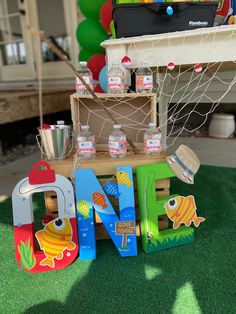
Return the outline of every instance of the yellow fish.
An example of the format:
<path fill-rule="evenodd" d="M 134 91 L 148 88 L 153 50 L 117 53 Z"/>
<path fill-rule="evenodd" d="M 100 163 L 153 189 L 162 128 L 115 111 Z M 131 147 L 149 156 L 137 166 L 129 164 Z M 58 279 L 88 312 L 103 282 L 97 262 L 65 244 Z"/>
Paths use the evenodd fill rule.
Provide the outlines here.
<path fill-rule="evenodd" d="M 68 218 L 56 218 L 48 223 L 43 230 L 38 231 L 35 235 L 40 245 L 40 249 L 44 251 L 46 258 L 41 261 L 40 264 L 42 266 L 48 266 L 54 269 L 55 265 L 54 260 L 55 258 L 59 260 L 63 259 L 63 253 L 66 249 L 70 250 L 74 250 L 76 248 L 76 244 L 72 241 L 72 237 L 73 231 L 70 222 Z"/>
<path fill-rule="evenodd" d="M 89 203 L 83 200 L 79 201 L 77 208 L 77 210 L 80 214 L 84 216 L 83 220 L 84 219 L 88 219 L 90 218 L 89 213 L 91 207 Z"/>
<path fill-rule="evenodd" d="M 173 228 L 176 229 L 183 223 L 187 226 L 189 226 L 193 222 L 196 228 L 197 227 L 198 227 L 201 222 L 205 221 L 205 217 L 197 217 L 195 200 L 193 196 L 184 197 L 182 196 L 177 196 L 177 197 L 170 199 L 164 206 L 166 210 L 167 215 L 169 218 L 174 224 L 173 223 Z"/>
<path fill-rule="evenodd" d="M 122 171 L 118 171 L 117 173 L 116 171 L 116 176 L 118 183 L 123 184 L 128 186 L 126 187 L 130 187 L 134 184 L 130 181 L 129 176 L 130 175 L 126 172 Z"/>

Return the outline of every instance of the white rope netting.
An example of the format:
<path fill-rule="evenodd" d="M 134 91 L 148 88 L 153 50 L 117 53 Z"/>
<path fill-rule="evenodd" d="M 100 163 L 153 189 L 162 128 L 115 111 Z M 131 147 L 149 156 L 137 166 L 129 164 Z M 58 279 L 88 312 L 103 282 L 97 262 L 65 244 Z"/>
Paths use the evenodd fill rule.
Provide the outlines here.
<path fill-rule="evenodd" d="M 236 70 L 235 72 L 236 61 L 232 60 L 228 66 L 227 70 L 232 67 L 227 75 L 224 74 L 225 70 L 225 62 L 203 63 L 201 72 L 196 74 L 195 65 L 199 63 L 197 57 L 191 65 L 186 65 L 178 64 L 173 71 L 169 70 L 166 66 L 160 69 L 157 67 L 152 67 L 154 82 L 153 92 L 145 95 L 136 93 L 130 88 L 129 95 L 125 94 L 108 96 L 103 96 L 100 98 L 104 104 L 109 110 L 118 123 L 120 123 L 128 136 L 136 144 L 143 144 L 143 135 L 147 128 L 148 123 L 156 120 L 158 128 L 167 130 L 165 136 L 164 142 L 165 144 L 164 149 L 168 150 L 182 134 L 194 134 L 205 125 L 209 117 L 224 100 L 226 96 L 232 89 L 236 82 Z M 92 98 L 80 97 L 78 101 L 78 121 L 73 125 L 77 131 L 82 124 L 88 124 L 96 137 L 96 143 L 106 145 L 107 151 L 97 152 L 97 157 L 102 157 L 108 154 L 108 138 L 111 131 L 113 123 L 104 110 L 100 108 Z M 133 53 L 132 58 L 138 60 L 142 60 L 142 53 L 131 37 L 128 48 L 132 48 Z M 168 33 L 166 38 L 153 40 L 151 46 L 154 49 L 160 45 L 162 40 L 167 40 L 169 52 L 172 48 Z M 198 50 L 204 49 L 204 44 L 208 39 L 209 34 L 203 32 L 200 37 Z M 232 30 L 223 40 L 229 47 L 231 43 L 233 36 L 236 36 L 236 31 Z M 158 112 L 159 101 L 162 97 L 168 100 L 164 111 Z M 182 42 L 179 49 L 179 54 L 184 54 L 185 50 L 186 38 L 184 34 L 180 39 Z M 74 169 L 84 162 L 75 156 L 74 161 Z M 138 68 L 133 69 L 128 69 L 131 77 L 136 74 Z M 216 35 L 211 33 L 211 40 L 214 44 L 216 39 Z M 169 61 L 174 61 L 170 52 Z M 156 101 L 153 106 L 153 96 Z M 202 105 L 204 102 L 204 111 Z"/>
<path fill-rule="evenodd" d="M 157 124 L 160 128 L 167 127 L 166 141 L 168 139 L 168 145 L 164 148 L 167 149 L 173 145 L 178 138 L 184 133 L 194 133 L 203 127 L 208 119 L 209 115 L 215 111 L 218 106 L 236 83 L 236 71 L 231 71 L 230 78 L 225 79 L 223 74 L 224 68 L 224 62 L 219 62 L 203 64 L 200 73 L 195 73 L 195 65 L 200 61 L 196 59 L 194 64 L 190 65 L 179 65 L 171 72 L 166 66 L 164 71 L 157 68 L 152 68 L 155 83 L 153 91 L 157 96 L 157 102 L 156 106 L 157 110 L 156 117 Z M 143 134 L 147 128 L 148 123 L 154 119 L 153 114 L 153 108 L 151 105 L 151 94 L 144 97 L 136 103 L 137 98 L 141 95 L 132 90 L 128 90 L 132 95 L 132 97 L 113 95 L 113 97 L 101 98 L 116 120 L 121 123 L 128 136 L 132 139 L 134 143 L 143 143 Z M 80 119 L 79 124 L 90 124 L 92 131 L 96 134 L 97 143 L 107 143 L 109 134 L 112 129 L 112 122 L 103 110 L 97 106 L 91 105 L 82 97 L 79 100 Z M 133 58 L 140 60 L 142 52 L 130 38 L 129 47 L 132 47 Z M 169 104 L 164 112 L 158 113 L 158 98 L 166 97 Z M 204 49 L 204 44 L 208 39 L 209 34 L 201 33 L 198 50 Z M 233 29 L 223 40 L 229 46 L 234 35 L 236 35 Z M 183 35 L 179 51 L 180 54 L 184 54 L 186 38 Z M 151 41 L 153 49 L 160 45 L 162 40 L 167 38 L 159 39 Z M 207 110 L 200 110 L 202 103 L 206 103 Z M 211 42 L 215 43 L 215 34 L 211 34 Z M 138 69 L 129 69 L 130 72 L 135 74 Z M 171 51 L 171 40 L 168 40 L 169 51 Z M 235 68 L 236 61 L 232 60 L 231 65 Z"/>

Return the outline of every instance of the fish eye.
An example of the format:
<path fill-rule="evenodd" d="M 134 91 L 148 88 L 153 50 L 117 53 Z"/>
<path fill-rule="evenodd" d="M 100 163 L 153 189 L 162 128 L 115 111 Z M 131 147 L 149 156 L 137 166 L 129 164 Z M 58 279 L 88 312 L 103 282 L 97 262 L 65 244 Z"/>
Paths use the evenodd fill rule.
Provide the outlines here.
<path fill-rule="evenodd" d="M 168 201 L 168 206 L 170 210 L 172 210 L 176 209 L 177 205 L 178 205 L 177 201 L 173 198 Z"/>
<path fill-rule="evenodd" d="M 62 219 L 58 218 L 54 220 L 54 228 L 57 230 L 63 230 L 65 227 L 65 221 Z"/>

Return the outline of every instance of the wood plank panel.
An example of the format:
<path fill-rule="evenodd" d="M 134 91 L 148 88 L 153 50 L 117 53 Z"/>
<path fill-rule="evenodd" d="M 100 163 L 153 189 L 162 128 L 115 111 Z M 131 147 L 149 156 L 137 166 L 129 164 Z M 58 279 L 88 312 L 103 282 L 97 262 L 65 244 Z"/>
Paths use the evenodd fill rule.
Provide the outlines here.
<path fill-rule="evenodd" d="M 88 160 L 74 161 L 74 153 L 71 154 L 67 159 L 63 160 L 56 160 L 49 161 L 50 166 L 59 174 L 63 175 L 67 177 L 71 177 L 73 173 L 74 169 L 79 168 L 83 169 L 88 168 L 92 169 L 96 174 L 98 176 L 113 175 L 117 166 L 128 166 L 126 165 L 132 166 L 135 175 L 137 165 L 138 166 L 146 165 L 158 162 L 165 162 L 167 154 L 163 152 L 158 156 L 147 156 L 142 153 L 136 155 L 131 152 L 125 158 L 115 159 L 111 158 L 108 154 L 105 153 L 97 154 L 96 158 Z"/>
<path fill-rule="evenodd" d="M 0 124 L 8 123 L 39 116 L 38 96 L 37 93 L 26 95 L 21 96 L 21 94 L 16 94 L 14 98 L 14 93 L 8 96 L 4 95 L 2 98 L 0 93 Z M 43 115 L 47 114 L 57 112 L 68 110 L 70 108 L 69 106 L 68 99 L 71 91 L 59 92 L 56 93 L 49 93 L 43 94 Z"/>

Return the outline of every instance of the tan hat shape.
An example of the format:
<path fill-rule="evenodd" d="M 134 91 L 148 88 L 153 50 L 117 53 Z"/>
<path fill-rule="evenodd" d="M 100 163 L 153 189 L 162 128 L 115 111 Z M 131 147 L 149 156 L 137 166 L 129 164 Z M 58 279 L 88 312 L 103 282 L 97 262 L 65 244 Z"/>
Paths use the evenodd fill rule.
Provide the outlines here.
<path fill-rule="evenodd" d="M 184 182 L 188 184 L 194 184 L 194 177 L 198 171 L 200 166 L 200 161 L 195 153 L 188 147 L 184 145 L 180 145 L 178 149 L 171 155 L 166 158 L 167 161 L 169 165 L 179 179 Z"/>

